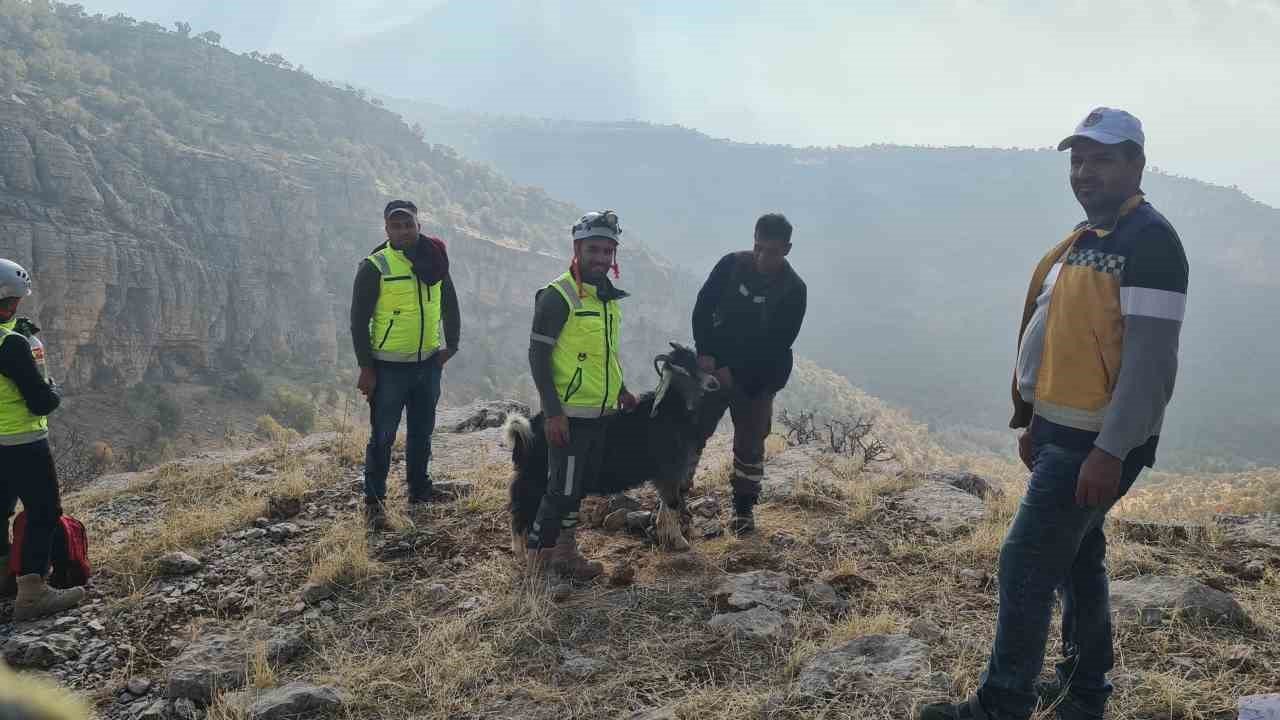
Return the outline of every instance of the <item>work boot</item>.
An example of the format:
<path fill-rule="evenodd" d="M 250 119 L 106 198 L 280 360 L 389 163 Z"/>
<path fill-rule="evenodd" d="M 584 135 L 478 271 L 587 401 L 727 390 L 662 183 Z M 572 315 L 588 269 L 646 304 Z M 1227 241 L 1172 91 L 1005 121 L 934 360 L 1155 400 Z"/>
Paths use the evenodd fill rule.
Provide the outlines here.
<path fill-rule="evenodd" d="M 17 592 L 17 588 L 16 577 L 9 572 L 8 566 L 9 556 L 5 555 L 0 556 L 0 598 L 7 599 L 15 596 Z"/>
<path fill-rule="evenodd" d="M 751 534 L 755 529 L 753 509 L 757 499 L 756 496 L 735 494 L 733 498 L 734 514 L 729 524 L 731 532 L 739 536 Z"/>
<path fill-rule="evenodd" d="M 604 568 L 601 563 L 587 560 L 579 551 L 576 540 L 576 534 L 574 529 L 563 529 L 554 548 L 551 549 L 551 568 L 563 577 L 579 580 L 590 580 L 603 573 Z"/>
<path fill-rule="evenodd" d="M 33 573 L 17 577 L 17 595 L 14 605 L 13 618 L 15 622 L 34 619 L 67 610 L 81 603 L 86 595 L 83 587 L 64 589 L 51 588 L 44 577 L 38 574 Z"/>
<path fill-rule="evenodd" d="M 937 703 L 926 705 L 921 709 L 918 715 L 918 720 L 997 720 L 993 716 L 986 712 L 975 695 L 961 703 Z"/>
<path fill-rule="evenodd" d="M 364 509 L 365 522 L 367 527 L 371 530 L 377 532 L 385 530 L 387 525 L 385 506 L 381 500 L 366 498 Z"/>

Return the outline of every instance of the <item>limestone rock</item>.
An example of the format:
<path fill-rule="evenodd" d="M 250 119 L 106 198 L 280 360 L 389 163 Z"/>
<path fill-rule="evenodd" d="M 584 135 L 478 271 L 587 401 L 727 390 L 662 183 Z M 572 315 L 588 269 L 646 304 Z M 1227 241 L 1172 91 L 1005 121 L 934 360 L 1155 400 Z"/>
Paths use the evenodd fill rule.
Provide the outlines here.
<path fill-rule="evenodd" d="M 247 670 L 258 642 L 266 643 L 267 659 L 276 664 L 288 662 L 302 650 L 305 643 L 305 635 L 298 629 L 287 627 L 272 627 L 259 622 L 242 628 L 223 628 L 192 641 L 169 666 L 165 694 L 169 699 L 188 699 L 201 704 L 208 704 L 216 691 L 237 689 L 245 683 Z"/>
<path fill-rule="evenodd" d="M 714 615 L 708 622 L 709 627 L 728 632 L 740 639 L 768 641 L 781 640 L 790 634 L 792 627 L 788 620 L 782 614 L 762 606 L 757 606 L 748 610 Z"/>
<path fill-rule="evenodd" d="M 174 551 L 161 556 L 157 561 L 157 568 L 161 574 L 174 576 L 192 574 L 198 571 L 203 567 L 203 563 L 195 557 L 182 551 Z"/>
<path fill-rule="evenodd" d="M 609 667 L 609 663 L 598 658 L 589 657 L 573 650 L 564 653 L 560 667 L 560 671 L 579 680 L 584 680 L 605 670 Z"/>
<path fill-rule="evenodd" d="M 838 479 L 830 467 L 830 459 L 815 448 L 789 448 L 778 456 L 770 459 L 766 464 L 766 475 L 761 487 L 760 500 L 776 502 L 794 499 L 798 493 L 814 493 L 836 498 L 842 495 L 838 485 Z"/>
<path fill-rule="evenodd" d="M 799 597 L 791 592 L 791 578 L 783 574 L 765 570 L 761 570 L 728 576 L 714 590 L 712 597 L 718 612 L 729 612 L 744 611 L 760 606 L 782 613 L 787 614 L 799 609 L 802 603 Z"/>
<path fill-rule="evenodd" d="M 1238 705 L 1238 720 L 1280 720 L 1280 693 L 1246 696 L 1239 698 Z"/>
<path fill-rule="evenodd" d="M 979 475 L 969 472 L 936 471 L 925 474 L 925 481 L 945 484 L 970 494 L 983 500 L 999 497 L 1003 495 L 1003 490 L 995 483 Z"/>
<path fill-rule="evenodd" d="M 983 519 L 985 510 L 982 500 L 964 491 L 943 483 L 926 482 L 921 485 L 905 492 L 897 498 L 900 506 L 917 519 L 930 525 L 941 535 L 948 536 L 969 530 Z"/>
<path fill-rule="evenodd" d="M 1239 545 L 1249 547 L 1258 547 L 1280 552 L 1280 513 L 1265 513 L 1256 515 L 1240 516 L 1225 516 L 1218 519 L 1218 525 L 1222 532 L 1226 543 L 1232 545 Z"/>
<path fill-rule="evenodd" d="M 13 667 L 26 668 L 46 668 L 78 658 L 80 654 L 76 640 L 70 635 L 62 633 L 51 633 L 45 634 L 29 633 L 11 637 L 3 646 L 3 655 L 6 662 Z"/>
<path fill-rule="evenodd" d="M 1119 620 L 1135 620 L 1142 626 L 1158 625 L 1171 618 L 1177 617 L 1190 622 L 1224 625 L 1246 625 L 1250 621 L 1244 610 L 1231 596 L 1207 586 L 1191 578 L 1166 576 L 1144 576 L 1129 580 L 1120 580 L 1111 582 L 1111 603 L 1113 611 Z"/>
<path fill-rule="evenodd" d="M 799 692 L 811 696 L 827 696 L 847 690 L 873 691 L 881 681 L 904 681 L 923 677 L 928 671 L 928 648 L 924 643 L 905 635 L 871 635 L 858 638 L 832 649 L 821 652 L 805 665 L 798 678 Z"/>
<path fill-rule="evenodd" d="M 295 682 L 263 693 L 256 698 L 248 708 L 248 720 L 283 720 L 287 718 L 313 717 L 338 711 L 346 702 L 345 694 L 330 686 L 318 686 Z"/>
<path fill-rule="evenodd" d="M 1208 539 L 1208 530 L 1204 526 L 1182 523 L 1167 523 L 1131 520 L 1116 518 L 1111 523 L 1119 535 L 1131 541 L 1145 543 L 1177 543 L 1200 542 Z"/>

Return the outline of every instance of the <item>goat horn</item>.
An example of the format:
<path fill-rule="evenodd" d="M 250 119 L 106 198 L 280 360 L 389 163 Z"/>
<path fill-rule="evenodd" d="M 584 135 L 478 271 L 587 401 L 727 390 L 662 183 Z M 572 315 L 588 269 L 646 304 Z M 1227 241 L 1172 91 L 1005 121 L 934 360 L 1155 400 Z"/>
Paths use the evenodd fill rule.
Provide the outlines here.
<path fill-rule="evenodd" d="M 658 385 L 655 391 L 655 395 L 650 415 L 651 418 L 656 417 L 659 407 L 669 388 L 671 383 L 672 374 L 669 369 L 663 371 Z"/>

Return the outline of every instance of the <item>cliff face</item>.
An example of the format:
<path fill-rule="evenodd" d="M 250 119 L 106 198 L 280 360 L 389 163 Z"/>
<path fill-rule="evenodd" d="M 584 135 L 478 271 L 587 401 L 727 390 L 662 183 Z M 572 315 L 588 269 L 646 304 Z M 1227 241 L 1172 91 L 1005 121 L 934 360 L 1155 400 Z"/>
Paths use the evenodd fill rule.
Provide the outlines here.
<path fill-rule="evenodd" d="M 111 54 L 113 92 L 145 95 L 104 100 L 103 91 L 24 82 L 0 94 L 0 255 L 24 263 L 35 277 L 36 292 L 22 310 L 42 325 L 54 375 L 74 391 L 131 384 L 146 379 L 178 379 L 266 364 L 334 368 L 352 364 L 347 318 L 351 284 L 357 264 L 383 238 L 381 208 L 391 197 L 411 197 L 423 208 L 423 229 L 447 242 L 463 311 L 462 352 L 446 387 L 455 398 L 528 391 L 526 352 L 533 293 L 568 266 L 569 227 L 581 211 L 458 158 L 449 149 L 426 144 L 392 114 L 298 73 L 281 70 L 168 34 L 111 28 L 93 20 L 77 19 L 77 40 L 102 32 L 99 43 L 129 38 L 130 64 Z M 627 237 L 622 250 L 623 286 L 636 293 L 628 308 L 624 359 L 635 375 L 670 340 L 686 337 L 694 286 Z M 190 94 L 161 122 L 147 107 L 142 67 L 187 67 L 192 52 L 202 54 L 198 76 L 163 80 Z M 245 116 L 259 124 L 240 128 Z M 303 93 L 294 102 L 283 93 Z"/>
<path fill-rule="evenodd" d="M 53 372 L 71 388 L 138 382 L 149 372 L 177 378 L 199 369 L 232 367 L 238 358 L 333 365 L 337 356 L 334 289 L 327 285 L 318 259 L 323 253 L 321 197 L 302 180 L 263 163 L 249 163 L 190 147 L 155 145 L 141 158 L 132 158 L 74 128 L 44 122 L 18 103 L 4 102 L 0 112 L 0 253 L 24 263 L 34 275 L 37 291 L 24 311 L 39 319 L 52 352 Z"/>

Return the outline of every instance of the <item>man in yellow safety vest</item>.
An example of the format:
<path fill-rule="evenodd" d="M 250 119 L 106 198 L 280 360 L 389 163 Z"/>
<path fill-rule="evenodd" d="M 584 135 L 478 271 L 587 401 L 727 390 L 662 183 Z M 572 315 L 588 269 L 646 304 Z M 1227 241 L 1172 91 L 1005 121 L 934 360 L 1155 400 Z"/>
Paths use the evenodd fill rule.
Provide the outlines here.
<path fill-rule="evenodd" d="M 385 522 L 386 482 L 402 412 L 407 408 L 406 471 L 410 507 L 420 507 L 432 497 L 432 484 L 428 469 L 443 367 L 458 351 L 460 320 L 457 296 L 449 272 L 449 259 L 442 240 L 422 234 L 415 203 L 397 199 L 384 207 L 384 221 L 387 240 L 361 262 L 355 281 L 351 310 L 351 334 L 360 372 L 357 386 L 370 402 L 371 435 L 366 450 L 364 485 L 366 517 L 372 527 L 379 530 Z"/>
<path fill-rule="evenodd" d="M 637 401 L 626 389 L 618 356 L 622 314 L 619 302 L 628 294 L 614 287 L 607 276 L 611 267 L 617 276 L 616 251 L 621 230 L 616 213 L 610 210 L 585 214 L 572 228 L 574 253 L 570 269 L 537 293 L 529 353 L 531 370 L 541 402 L 549 448 L 549 481 L 527 540 L 530 569 L 536 572 L 551 571 L 566 578 L 589 579 L 602 573 L 602 564 L 588 561 L 578 549 L 575 536 L 579 507 L 585 490 L 599 470 L 604 451 L 604 429 L 608 418 L 619 408 L 632 409 Z"/>

